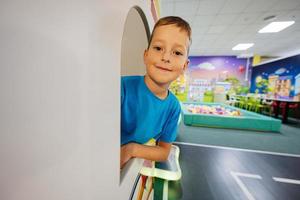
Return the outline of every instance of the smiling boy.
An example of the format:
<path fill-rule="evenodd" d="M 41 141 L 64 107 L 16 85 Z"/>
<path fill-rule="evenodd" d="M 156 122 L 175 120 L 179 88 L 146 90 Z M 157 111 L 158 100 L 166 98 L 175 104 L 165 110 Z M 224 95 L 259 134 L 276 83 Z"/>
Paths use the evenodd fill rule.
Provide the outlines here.
<path fill-rule="evenodd" d="M 155 24 L 148 46 L 144 53 L 144 61 L 146 68 L 146 72 L 145 76 L 134 76 L 122 77 L 121 84 L 121 168 L 129 160 L 134 157 L 155 161 L 163 161 L 167 159 L 169 154 L 172 143 L 176 138 L 177 124 L 181 109 L 178 100 L 168 89 L 171 82 L 177 79 L 184 72 L 188 65 L 188 53 L 191 41 L 191 29 L 188 23 L 179 17 L 171 16 L 162 18 Z M 153 138 L 157 141 L 157 146 L 148 146 L 144 144 Z"/>

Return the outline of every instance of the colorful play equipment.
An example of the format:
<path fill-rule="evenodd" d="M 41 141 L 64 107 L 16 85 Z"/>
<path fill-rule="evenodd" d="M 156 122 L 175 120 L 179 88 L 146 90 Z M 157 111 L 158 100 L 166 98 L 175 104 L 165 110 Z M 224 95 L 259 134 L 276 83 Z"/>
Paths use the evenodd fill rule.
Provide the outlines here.
<path fill-rule="evenodd" d="M 196 126 L 201 126 L 221 128 L 242 129 L 264 131 L 270 131 L 279 132 L 281 127 L 281 121 L 273 118 L 249 111 L 231 106 L 223 104 L 213 103 L 196 103 L 192 102 L 190 103 L 181 103 L 182 110 L 183 114 L 183 121 L 185 125 Z"/>
<path fill-rule="evenodd" d="M 211 114 L 216 115 L 233 116 L 240 116 L 241 114 L 241 112 L 240 111 L 236 109 L 226 108 L 220 105 L 205 105 L 191 104 L 187 104 L 186 106 L 188 111 L 194 114 Z"/>
<path fill-rule="evenodd" d="M 255 112 L 258 113 L 262 113 L 260 114 L 266 113 L 271 116 L 272 112 L 272 102 L 274 101 L 264 98 L 257 96 L 259 95 L 253 94 L 255 95 L 248 94 L 247 96 L 245 95 L 236 95 L 234 98 L 234 103 L 231 103 L 231 101 L 229 101 L 229 105 L 235 106 L 239 108 Z"/>
<path fill-rule="evenodd" d="M 212 91 L 205 91 L 204 94 L 203 98 L 203 102 L 213 102 L 214 100 L 214 95 Z"/>

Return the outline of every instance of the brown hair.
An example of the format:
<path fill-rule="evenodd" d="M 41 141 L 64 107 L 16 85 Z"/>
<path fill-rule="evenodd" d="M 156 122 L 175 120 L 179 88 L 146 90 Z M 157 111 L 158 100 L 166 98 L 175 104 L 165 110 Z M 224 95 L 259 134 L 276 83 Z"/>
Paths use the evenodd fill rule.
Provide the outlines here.
<path fill-rule="evenodd" d="M 191 28 L 188 22 L 187 22 L 183 19 L 177 16 L 168 16 L 166 17 L 160 18 L 156 23 L 154 27 L 151 35 L 150 38 L 148 46 L 148 50 L 150 45 L 155 31 L 157 27 L 163 26 L 166 25 L 171 25 L 173 24 L 180 28 L 182 30 L 186 32 L 188 36 L 190 43 L 188 48 L 188 50 L 191 44 Z"/>

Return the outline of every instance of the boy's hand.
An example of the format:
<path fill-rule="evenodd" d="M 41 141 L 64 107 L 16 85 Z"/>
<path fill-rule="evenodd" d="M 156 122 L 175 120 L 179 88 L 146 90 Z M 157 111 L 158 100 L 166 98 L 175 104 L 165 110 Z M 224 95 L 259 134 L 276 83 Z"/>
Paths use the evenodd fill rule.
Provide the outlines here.
<path fill-rule="evenodd" d="M 128 144 L 121 146 L 121 153 L 120 162 L 121 170 L 127 162 L 134 156 L 132 156 L 133 148 L 134 144 L 132 143 L 128 143 Z"/>

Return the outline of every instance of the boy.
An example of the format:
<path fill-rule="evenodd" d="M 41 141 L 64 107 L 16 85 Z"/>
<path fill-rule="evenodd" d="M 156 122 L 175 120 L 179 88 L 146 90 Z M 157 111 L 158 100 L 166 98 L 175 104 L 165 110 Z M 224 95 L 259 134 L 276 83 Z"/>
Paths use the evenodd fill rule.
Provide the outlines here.
<path fill-rule="evenodd" d="M 170 17 L 161 18 L 155 25 L 150 39 L 148 48 L 144 51 L 144 62 L 146 66 L 146 72 L 145 76 L 136 76 L 122 77 L 121 84 L 121 168 L 129 160 L 134 157 L 142 158 L 154 161 L 165 161 L 168 157 L 172 143 L 176 138 L 176 134 L 177 124 L 180 113 L 180 105 L 177 99 L 168 89 L 170 84 L 180 76 L 188 66 L 188 52 L 191 41 L 191 29 L 188 23 L 179 17 L 170 16 Z M 149 146 L 143 145 L 153 137 L 158 142 L 156 146 Z"/>

